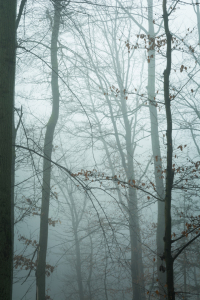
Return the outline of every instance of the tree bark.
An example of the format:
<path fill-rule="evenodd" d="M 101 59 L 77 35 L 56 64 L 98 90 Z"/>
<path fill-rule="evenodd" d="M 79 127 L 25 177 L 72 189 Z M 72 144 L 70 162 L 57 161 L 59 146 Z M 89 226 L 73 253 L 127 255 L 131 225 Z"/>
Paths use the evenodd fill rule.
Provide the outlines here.
<path fill-rule="evenodd" d="M 167 42 L 167 65 L 164 71 L 164 96 L 166 113 L 167 125 L 167 133 L 166 131 L 167 139 L 167 161 L 166 180 L 165 203 L 165 235 L 164 239 L 165 243 L 164 249 L 164 253 L 166 265 L 167 279 L 167 286 L 168 300 L 175 300 L 174 283 L 173 260 L 171 252 L 171 197 L 173 180 L 172 161 L 172 124 L 171 109 L 169 93 L 169 80 L 171 69 L 171 44 L 172 36 L 169 30 L 168 21 L 167 4 L 167 0 L 163 0 L 163 11 L 164 25 Z"/>
<path fill-rule="evenodd" d="M 12 269 L 13 247 L 12 234 L 13 230 L 12 225 L 12 210 L 11 206 L 12 200 L 12 142 L 14 97 L 15 75 L 16 36 L 15 23 L 16 15 L 16 0 L 0 0 L 0 299 L 8 300 L 12 299 L 12 275 L 13 271 Z"/>
<path fill-rule="evenodd" d="M 157 109 L 155 99 L 155 57 L 156 53 L 155 48 L 155 37 L 153 19 L 153 0 L 148 0 L 148 13 L 149 35 L 149 39 L 150 43 L 149 47 L 148 56 L 150 57 L 150 61 L 148 64 L 148 95 L 150 116 L 151 126 L 151 138 L 152 148 L 154 163 L 154 169 L 155 179 L 157 194 L 161 201 L 158 201 L 158 206 L 157 229 L 156 237 L 157 245 L 157 267 L 158 283 L 160 299 L 164 299 L 164 286 L 166 282 L 166 276 L 164 272 L 160 272 L 159 268 L 163 263 L 160 258 L 164 251 L 164 243 L 163 239 L 165 230 L 164 218 L 165 214 L 164 195 L 165 196 L 163 180 L 161 176 L 162 172 L 162 161 L 161 157 L 159 137 L 158 128 Z"/>
<path fill-rule="evenodd" d="M 36 276 L 36 296 L 37 300 L 45 300 L 45 273 L 46 259 L 48 236 L 48 221 L 49 209 L 50 191 L 51 169 L 51 160 L 53 144 L 53 137 L 59 114 L 59 96 L 58 73 L 57 48 L 58 37 L 60 22 L 60 18 L 61 6 L 58 0 L 54 0 L 54 19 L 52 31 L 51 48 L 51 57 L 52 75 L 51 82 L 53 101 L 52 111 L 51 116 L 48 122 L 46 132 L 44 144 L 44 156 L 48 158 L 43 160 L 43 176 L 42 199 L 41 211 L 40 226 L 40 234 L 38 252 L 38 258 Z"/>

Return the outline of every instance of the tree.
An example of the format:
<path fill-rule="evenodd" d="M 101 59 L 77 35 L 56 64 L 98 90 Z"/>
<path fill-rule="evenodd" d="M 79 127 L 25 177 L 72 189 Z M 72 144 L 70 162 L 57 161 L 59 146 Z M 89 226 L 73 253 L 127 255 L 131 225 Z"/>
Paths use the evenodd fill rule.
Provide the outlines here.
<path fill-rule="evenodd" d="M 164 259 L 166 263 L 167 287 L 167 294 L 168 300 L 175 300 L 174 277 L 174 262 L 184 249 L 197 239 L 200 235 L 197 231 L 197 235 L 188 242 L 186 242 L 180 247 L 178 249 L 176 254 L 172 256 L 172 244 L 175 242 L 180 240 L 184 235 L 188 236 L 188 232 L 184 231 L 182 236 L 173 240 L 172 239 L 172 219 L 171 221 L 172 193 L 173 183 L 175 170 L 172 164 L 173 154 L 172 131 L 171 99 L 173 99 L 170 94 L 170 82 L 169 80 L 171 71 L 172 43 L 172 34 L 169 28 L 169 15 L 174 11 L 176 6 L 179 1 L 176 2 L 174 6 L 170 8 L 170 12 L 168 12 L 167 7 L 167 0 L 163 0 L 163 12 L 164 24 L 166 39 L 167 48 L 166 53 L 166 68 L 164 71 L 164 95 L 166 115 L 167 127 L 166 133 L 167 139 L 167 159 L 166 176 L 165 199 L 165 233 L 164 240 L 165 244 L 164 251 L 162 259 Z M 188 231 L 191 233 L 193 230 L 190 229 L 193 225 L 195 229 L 199 226 L 193 223 L 196 218 L 192 218 L 192 224 L 187 225 Z M 182 150 L 182 146 L 177 147 Z M 198 162 L 196 166 L 198 169 Z M 184 276 L 185 280 L 187 278 Z"/>
<path fill-rule="evenodd" d="M 155 64 L 156 60 L 155 37 L 159 32 L 154 33 L 153 7 L 153 0 L 148 0 L 148 18 L 149 32 L 148 30 L 150 44 L 148 51 L 148 57 L 150 57 L 148 64 L 148 94 L 149 106 L 151 125 L 151 136 L 152 148 L 154 163 L 154 171 L 156 187 L 157 194 L 160 200 L 158 200 L 157 225 L 156 244 L 157 242 L 157 272 L 159 289 L 160 299 L 163 299 L 163 293 L 166 277 L 164 272 L 160 272 L 160 267 L 161 263 L 160 256 L 163 252 L 164 248 L 164 243 L 163 239 L 164 235 L 164 185 L 162 177 L 162 160 L 160 146 L 158 127 L 157 109 L 157 105 L 155 101 Z"/>
<path fill-rule="evenodd" d="M 137 116 L 137 112 L 141 106 L 139 103 L 139 95 L 135 103 L 128 102 L 128 93 L 130 88 L 131 82 L 132 71 L 129 67 L 133 57 L 134 51 L 129 55 L 129 48 L 128 41 L 124 47 L 123 35 L 120 33 L 119 24 L 131 35 L 131 22 L 126 23 L 125 18 L 121 20 L 117 19 L 119 9 L 114 10 L 115 18 L 106 16 L 106 22 L 101 12 L 99 12 L 99 17 L 102 23 L 101 36 L 105 41 L 106 49 L 103 54 L 108 56 L 101 61 L 98 56 L 93 56 L 91 52 L 92 46 L 91 41 L 82 33 L 80 34 L 80 30 L 77 24 L 78 32 L 82 37 L 84 50 L 87 54 L 90 65 L 90 72 L 86 72 L 89 78 L 88 83 L 88 89 L 95 89 L 98 94 L 98 100 L 104 103 L 102 107 L 100 103 L 98 110 L 95 105 L 91 96 L 91 102 L 92 106 L 88 108 L 90 112 L 89 115 L 93 114 L 93 122 L 95 122 L 95 128 L 103 127 L 103 121 L 101 127 L 95 110 L 98 111 L 100 117 L 105 118 L 110 125 L 110 128 L 106 129 L 102 132 L 98 133 L 98 140 L 101 140 L 109 162 L 111 171 L 114 170 L 107 147 L 105 143 L 105 138 L 100 135 L 104 135 L 108 138 L 107 145 L 110 145 L 111 151 L 117 154 L 119 169 L 123 171 L 117 175 L 124 177 L 126 181 L 130 183 L 125 194 L 125 198 L 127 202 L 125 206 L 128 212 L 130 241 L 131 262 L 130 271 L 131 269 L 133 299 L 143 299 L 144 295 L 144 284 L 142 260 L 142 252 L 139 225 L 137 188 L 133 187 L 136 180 L 134 161 L 134 154 L 136 146 L 136 137 L 138 133 L 136 126 L 138 121 Z M 135 111 L 135 118 L 127 112 L 132 110 Z M 106 67 L 103 65 L 106 60 Z M 121 40 L 117 38 L 119 34 Z M 117 170 L 115 170 L 115 176 L 117 174 Z"/>
<path fill-rule="evenodd" d="M 12 224 L 12 209 L 11 205 L 12 201 L 12 183 L 13 185 L 12 176 L 12 154 L 13 134 L 14 112 L 14 97 L 15 75 L 15 64 L 16 42 L 15 38 L 16 32 L 16 27 L 15 23 L 16 17 L 16 0 L 10 0 L 6 1 L 1 1 L 0 6 L 0 283 L 1 281 L 0 290 L 0 299 L 10 300 L 12 297 L 12 266 L 13 250 L 12 231 L 13 233 Z"/>
<path fill-rule="evenodd" d="M 165 203 L 165 235 L 164 240 L 165 244 L 164 253 L 166 264 L 167 276 L 167 280 L 168 300 L 175 300 L 174 284 L 173 267 L 173 260 L 171 252 L 171 198 L 173 181 L 172 158 L 172 122 L 170 102 L 169 91 L 169 80 L 171 69 L 171 42 L 172 36 L 169 30 L 168 17 L 167 5 L 167 1 L 163 0 L 163 14 L 165 30 L 166 37 L 167 43 L 167 55 L 166 53 L 167 61 L 167 65 L 164 71 L 164 94 L 166 114 L 167 126 L 167 161 L 166 180 Z"/>
<path fill-rule="evenodd" d="M 154 171 L 156 191 L 158 199 L 157 226 L 156 238 L 157 250 L 157 271 L 159 294 L 161 300 L 164 296 L 163 294 L 166 277 L 164 273 L 160 272 L 161 261 L 160 257 L 163 252 L 164 248 L 164 243 L 163 239 L 164 233 L 164 184 L 162 176 L 162 161 L 160 145 L 158 125 L 157 106 L 155 88 L 156 80 L 156 76 L 155 72 L 156 68 L 156 47 L 155 40 L 161 28 L 161 24 L 157 24 L 158 28 L 155 33 L 154 26 L 155 22 L 153 13 L 154 7 L 154 0 L 147 0 L 148 9 L 147 7 L 148 12 L 147 16 L 148 22 L 148 31 L 143 25 L 143 23 L 138 22 L 135 16 L 130 13 L 128 7 L 127 9 L 123 6 L 122 1 L 117 0 L 117 1 L 124 11 L 129 17 L 138 27 L 143 33 L 139 35 L 140 39 L 149 41 L 148 45 L 147 47 L 145 41 L 145 48 L 147 49 L 148 75 L 147 96 L 150 116 L 151 130 L 151 140 L 153 157 L 154 165 Z"/>
<path fill-rule="evenodd" d="M 53 1 L 54 11 L 53 25 L 52 29 L 51 50 L 51 62 L 52 72 L 51 83 L 53 102 L 51 115 L 47 124 L 47 126 L 44 143 L 44 156 L 49 159 L 44 158 L 43 163 L 43 174 L 42 197 L 41 213 L 40 224 L 40 234 L 38 250 L 38 258 L 36 274 L 36 283 L 37 289 L 36 294 L 37 300 L 41 300 L 45 299 L 45 275 L 46 257 L 48 238 L 48 222 L 49 208 L 50 192 L 51 170 L 51 160 L 53 145 L 53 140 L 54 132 L 58 118 L 59 114 L 59 96 L 58 73 L 57 46 L 62 6 L 62 2 L 58 0 Z"/>

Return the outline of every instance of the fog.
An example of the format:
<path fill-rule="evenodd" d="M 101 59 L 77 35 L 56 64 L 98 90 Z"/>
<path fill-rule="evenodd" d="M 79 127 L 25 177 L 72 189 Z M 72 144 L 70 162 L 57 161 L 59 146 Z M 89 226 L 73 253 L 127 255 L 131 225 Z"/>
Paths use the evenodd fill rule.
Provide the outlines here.
<path fill-rule="evenodd" d="M 200 152 L 199 135 L 200 113 L 199 99 L 200 59 L 200 19 L 199 4 L 192 1 L 168 1 L 165 14 L 165 0 L 103 0 L 87 1 L 42 0 L 25 2 L 17 31 L 15 90 L 15 108 L 14 113 L 16 134 L 15 143 L 14 225 L 13 300 L 29 299 L 76 300 L 107 300 L 200 299 L 199 238 L 200 223 L 199 194 L 199 158 Z M 17 13 L 22 2 L 18 1 Z"/>

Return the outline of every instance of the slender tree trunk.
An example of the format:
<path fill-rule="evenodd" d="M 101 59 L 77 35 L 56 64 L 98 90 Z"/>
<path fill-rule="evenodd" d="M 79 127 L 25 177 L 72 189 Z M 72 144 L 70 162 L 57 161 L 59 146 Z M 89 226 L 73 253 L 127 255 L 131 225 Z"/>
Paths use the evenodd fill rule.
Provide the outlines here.
<path fill-rule="evenodd" d="M 166 180 L 165 203 L 165 235 L 164 239 L 165 243 L 164 249 L 164 253 L 166 265 L 167 279 L 167 284 L 168 300 L 175 300 L 174 283 L 173 260 L 171 250 L 171 197 L 173 181 L 172 160 L 172 122 L 170 101 L 169 94 L 169 80 L 171 69 L 171 42 L 172 36 L 169 30 L 168 21 L 167 4 L 167 0 L 163 0 L 163 14 L 165 31 L 167 42 L 167 65 L 164 71 L 164 96 L 166 113 L 167 125 L 167 133 L 166 131 L 167 139 L 167 161 Z"/>
<path fill-rule="evenodd" d="M 187 286 L 187 279 L 186 264 L 186 250 L 184 250 L 184 257 L 183 268 L 184 284 L 184 290 L 185 296 L 186 298 Z M 183 229 L 185 233 L 186 227 L 185 223 L 186 223 L 185 217 L 187 214 L 185 204 L 185 193 L 184 196 L 184 227 Z M 187 298 L 184 299 L 187 300 Z"/>
<path fill-rule="evenodd" d="M 11 206 L 12 202 L 12 191 L 13 187 L 12 172 L 12 148 L 13 138 L 12 134 L 13 128 L 14 91 L 15 81 L 15 62 L 16 40 L 15 31 L 16 7 L 16 0 L 0 0 L 0 299 L 5 300 L 12 300 L 12 275 L 13 271 L 12 269 L 13 247 L 12 232 L 13 234 L 12 210 Z"/>
<path fill-rule="evenodd" d="M 71 209 L 72 223 L 74 236 L 75 242 L 76 261 L 75 263 L 76 267 L 76 272 L 78 287 L 79 294 L 79 298 L 80 300 L 84 300 L 83 280 L 82 275 L 82 269 L 81 252 L 79 239 L 78 234 L 79 224 L 80 222 L 76 209 L 74 198 L 71 191 L 68 191 L 68 194 L 71 202 L 71 206 L 70 211 Z"/>
<path fill-rule="evenodd" d="M 132 134 L 132 130 L 131 125 L 128 119 L 127 113 L 127 109 L 126 104 L 123 98 L 123 92 L 121 96 L 122 100 L 121 102 L 122 104 L 122 110 L 124 121 L 126 133 L 126 147 L 127 159 L 128 165 L 126 174 L 128 182 L 130 182 L 129 191 L 128 190 L 129 195 L 128 199 L 129 217 L 129 225 L 131 248 L 131 268 L 132 282 L 133 296 L 133 300 L 139 300 L 144 299 L 144 279 L 142 263 L 142 250 L 140 242 L 139 218 L 138 215 L 137 195 L 136 189 L 130 186 L 135 184 L 135 176 L 133 160 L 134 154 L 133 147 Z M 121 91 L 123 91 L 123 87 L 121 87 Z M 120 81 L 119 84 L 120 87 Z"/>
<path fill-rule="evenodd" d="M 79 294 L 79 298 L 80 300 L 84 300 L 83 284 L 82 275 L 81 260 L 81 256 L 80 245 L 78 237 L 77 228 L 76 223 L 74 229 L 75 242 L 76 256 L 76 268 L 77 278 Z"/>
<path fill-rule="evenodd" d="M 139 219 L 138 214 L 137 200 L 137 196 L 136 189 L 130 185 L 134 185 L 135 181 L 133 159 L 134 154 L 133 147 L 132 134 L 131 125 L 128 119 L 127 114 L 126 104 L 122 100 L 122 109 L 124 121 L 126 132 L 126 147 L 127 159 L 128 165 L 126 175 L 127 175 L 127 179 L 130 184 L 128 193 L 129 197 L 128 196 L 129 219 L 129 225 L 131 248 L 131 270 L 132 282 L 133 296 L 133 300 L 140 300 L 144 298 L 144 280 L 142 264 L 142 251 L 140 241 Z"/>
<path fill-rule="evenodd" d="M 134 300 L 138 299 L 138 300 L 142 299 L 141 296 L 141 291 L 140 286 L 141 282 L 139 280 L 139 269 L 138 248 L 138 236 L 137 232 L 138 228 L 137 227 L 137 204 L 135 200 L 136 198 L 136 193 L 135 189 L 130 187 L 129 190 L 129 218 L 129 229 L 130 233 L 131 251 L 131 266 L 132 286 L 133 294 L 132 299 Z"/>
<path fill-rule="evenodd" d="M 93 296 L 92 298 L 91 282 L 92 283 L 91 281 L 93 269 L 93 243 L 91 235 L 89 235 L 90 240 L 90 244 L 91 250 L 89 264 L 89 273 L 87 281 L 88 290 L 89 294 L 89 300 L 92 300 Z M 107 296 L 106 299 L 107 300 Z"/>
<path fill-rule="evenodd" d="M 166 282 L 166 276 L 164 272 L 160 272 L 159 268 L 163 262 L 162 262 L 160 257 L 163 255 L 164 249 L 164 242 L 163 240 L 165 228 L 164 217 L 165 213 L 164 196 L 164 185 L 162 177 L 162 162 L 161 157 L 159 137 L 158 128 L 157 109 L 155 101 L 155 57 L 156 53 L 155 48 L 155 37 L 153 19 L 153 0 L 148 0 L 148 12 L 149 34 L 149 40 L 151 44 L 149 46 L 148 56 L 150 57 L 150 61 L 148 64 L 148 92 L 149 106 L 151 125 L 151 135 L 152 149 L 154 161 L 154 169 L 156 188 L 158 196 L 161 201 L 158 201 L 157 233 L 156 235 L 157 247 L 157 270 L 158 280 L 160 299 L 164 299 L 164 286 Z"/>
<path fill-rule="evenodd" d="M 44 144 L 44 156 L 48 158 L 43 160 L 43 176 L 42 199 L 41 213 L 40 224 L 40 234 L 38 252 L 38 259 L 36 275 L 36 289 L 37 300 L 45 300 L 45 273 L 46 259 L 48 236 L 48 221 L 49 209 L 50 191 L 51 169 L 51 163 L 49 160 L 51 159 L 53 143 L 53 137 L 59 114 L 59 96 L 58 73 L 57 49 L 58 33 L 59 35 L 60 16 L 61 8 L 59 0 L 54 0 L 54 18 L 52 31 L 51 48 L 51 56 L 52 76 L 51 83 L 53 100 L 52 113 L 47 125 L 47 126 Z"/>
<path fill-rule="evenodd" d="M 196 266 L 194 266 L 194 279 L 197 293 L 197 300 L 199 300 L 200 298 L 199 291 L 198 293 L 199 289 L 199 283 L 198 285 L 196 270 Z"/>

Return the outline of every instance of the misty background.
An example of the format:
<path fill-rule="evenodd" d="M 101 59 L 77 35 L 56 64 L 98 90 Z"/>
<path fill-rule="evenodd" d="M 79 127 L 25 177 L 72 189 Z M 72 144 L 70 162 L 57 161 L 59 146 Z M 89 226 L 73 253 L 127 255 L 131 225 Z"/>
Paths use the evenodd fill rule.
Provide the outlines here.
<path fill-rule="evenodd" d="M 48 237 L 45 271 L 46 278 L 45 299 L 62 300 L 121 300 L 164 299 L 166 294 L 166 279 L 165 262 L 163 258 L 165 215 L 164 201 L 167 157 L 166 115 L 164 97 L 164 71 L 166 67 L 166 41 L 161 0 L 133 0 L 64 1 L 32 0 L 25 3 L 17 33 L 17 47 L 15 101 L 15 126 L 16 130 L 14 210 L 15 214 L 13 299 L 35 299 L 36 292 L 38 255 L 41 233 Z M 200 112 L 199 98 L 200 62 L 200 19 L 199 4 L 192 1 L 168 1 L 169 26 L 172 37 L 172 60 L 169 91 L 172 118 L 173 166 L 174 176 L 172 194 L 172 240 L 180 237 L 171 247 L 174 256 L 180 248 L 199 233 L 199 134 Z M 183 250 L 174 263 L 174 282 L 177 299 L 200 300 L 199 238 Z M 42 232 L 41 205 L 48 188 L 49 194 L 48 231 Z M 55 129 L 49 129 L 53 137 L 49 167 L 44 165 L 45 150 L 50 144 L 47 139 L 47 129 L 54 121 Z M 45 171 L 50 171 L 50 185 L 44 176 Z"/>

